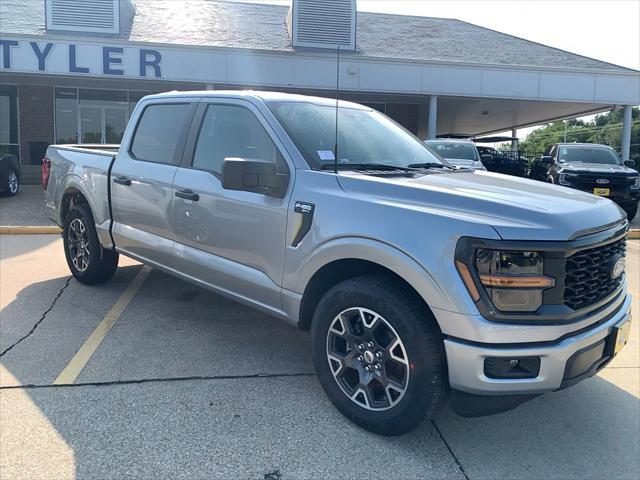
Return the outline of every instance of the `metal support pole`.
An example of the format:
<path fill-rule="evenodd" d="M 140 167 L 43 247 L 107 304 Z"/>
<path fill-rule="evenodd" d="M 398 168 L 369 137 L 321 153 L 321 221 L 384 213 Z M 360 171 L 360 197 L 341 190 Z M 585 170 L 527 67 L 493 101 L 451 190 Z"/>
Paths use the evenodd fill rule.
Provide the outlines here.
<path fill-rule="evenodd" d="M 632 122 L 632 106 L 628 105 L 624 107 L 623 118 L 622 134 L 621 141 L 621 146 L 622 160 L 625 161 L 630 159 L 631 128 Z"/>
<path fill-rule="evenodd" d="M 429 99 L 429 114 L 428 118 L 427 139 L 435 139 L 437 134 L 437 96 L 431 95 Z"/>
<path fill-rule="evenodd" d="M 517 137 L 517 130 L 516 128 L 512 128 L 511 133 L 512 140 L 511 143 L 511 150 L 515 152 L 518 148 L 518 144 L 517 140 L 515 140 Z"/>

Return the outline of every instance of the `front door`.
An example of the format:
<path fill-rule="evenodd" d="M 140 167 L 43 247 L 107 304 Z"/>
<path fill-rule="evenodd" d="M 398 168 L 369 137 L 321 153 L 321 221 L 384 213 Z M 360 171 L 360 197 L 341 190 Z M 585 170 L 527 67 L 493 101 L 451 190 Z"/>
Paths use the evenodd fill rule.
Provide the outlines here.
<path fill-rule="evenodd" d="M 185 138 L 195 110 L 195 104 L 189 99 L 171 101 L 154 101 L 143 108 L 137 125 L 128 131 L 112 169 L 110 178 L 112 203 L 113 233 L 116 246 L 121 250 L 145 261 L 171 267 L 173 262 L 172 217 L 173 190 L 172 185 L 182 153 Z"/>
<path fill-rule="evenodd" d="M 279 172 L 291 171 L 283 155 L 284 150 L 254 105 L 247 101 L 218 99 L 214 101 L 201 103 L 199 111 L 190 134 L 190 147 L 186 150 L 182 165 L 177 171 L 174 182 L 173 222 L 177 253 L 184 262 L 181 268 L 212 286 L 275 310 L 282 309 L 280 290 L 284 259 L 288 195 L 281 199 L 257 193 L 222 189 L 221 174 L 224 158 L 235 157 L 265 160 L 275 163 Z"/>

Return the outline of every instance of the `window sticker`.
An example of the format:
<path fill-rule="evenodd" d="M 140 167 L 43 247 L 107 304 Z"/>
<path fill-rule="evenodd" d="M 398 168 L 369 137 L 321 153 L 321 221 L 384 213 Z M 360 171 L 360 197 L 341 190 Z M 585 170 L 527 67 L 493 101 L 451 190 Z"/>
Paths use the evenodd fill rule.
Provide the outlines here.
<path fill-rule="evenodd" d="M 333 151 L 329 150 L 318 150 L 317 153 L 319 157 L 320 160 L 329 161 L 334 161 L 335 157 Z"/>

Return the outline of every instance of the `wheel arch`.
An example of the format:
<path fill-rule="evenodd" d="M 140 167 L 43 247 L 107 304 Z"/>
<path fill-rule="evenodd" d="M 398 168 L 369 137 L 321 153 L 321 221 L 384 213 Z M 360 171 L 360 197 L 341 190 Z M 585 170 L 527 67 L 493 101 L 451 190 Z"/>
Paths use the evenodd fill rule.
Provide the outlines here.
<path fill-rule="evenodd" d="M 305 286 L 301 297 L 298 315 L 298 327 L 304 330 L 309 329 L 315 308 L 326 291 L 339 282 L 358 276 L 375 273 L 387 274 L 412 291 L 431 313 L 431 307 L 448 308 L 453 302 L 448 293 L 441 288 L 432 275 L 428 272 L 415 260 L 394 247 L 369 239 L 340 239 L 318 249 L 305 264 L 306 268 L 296 274 L 299 283 Z"/>

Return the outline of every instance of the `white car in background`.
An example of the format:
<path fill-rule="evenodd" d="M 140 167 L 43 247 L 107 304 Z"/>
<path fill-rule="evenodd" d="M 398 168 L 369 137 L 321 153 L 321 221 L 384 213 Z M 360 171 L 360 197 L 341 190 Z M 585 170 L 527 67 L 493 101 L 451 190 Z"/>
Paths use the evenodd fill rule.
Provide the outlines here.
<path fill-rule="evenodd" d="M 452 139 L 437 139 L 435 140 L 426 140 L 425 143 L 431 150 L 445 159 L 452 166 L 460 168 L 470 168 L 480 170 L 487 170 L 481 161 L 481 157 L 474 142 L 468 140 Z"/>

